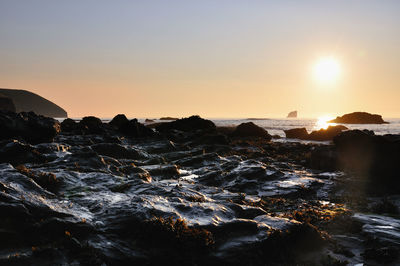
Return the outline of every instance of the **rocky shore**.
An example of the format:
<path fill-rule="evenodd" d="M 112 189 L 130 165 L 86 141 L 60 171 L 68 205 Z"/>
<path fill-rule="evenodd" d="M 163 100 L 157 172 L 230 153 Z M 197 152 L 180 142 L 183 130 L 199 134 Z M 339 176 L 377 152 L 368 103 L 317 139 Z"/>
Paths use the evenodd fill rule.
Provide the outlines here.
<path fill-rule="evenodd" d="M 60 123 L 53 119 L 29 113 L 0 112 L 0 239 L 0 265 L 269 265 L 353 265 L 359 263 L 374 265 L 399 263 L 400 231 L 399 209 L 400 203 L 400 184 L 398 177 L 400 161 L 400 135 L 375 136 L 373 132 L 354 130 L 340 132 L 334 136 L 331 144 L 304 144 L 297 142 L 275 142 L 268 132 L 252 123 L 244 123 L 236 128 L 217 128 L 213 122 L 196 116 L 158 124 L 151 128 L 139 123 L 136 119 L 128 120 L 125 115 L 118 115 L 107 124 L 95 117 L 86 117 L 79 121 L 67 119 Z"/>

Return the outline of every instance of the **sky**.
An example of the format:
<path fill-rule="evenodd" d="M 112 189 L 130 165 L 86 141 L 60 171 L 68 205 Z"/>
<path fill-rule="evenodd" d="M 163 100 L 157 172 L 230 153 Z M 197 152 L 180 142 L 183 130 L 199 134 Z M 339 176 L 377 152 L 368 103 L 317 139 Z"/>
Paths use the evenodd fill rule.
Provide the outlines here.
<path fill-rule="evenodd" d="M 336 116 L 355 111 L 365 111 L 382 114 L 385 118 L 400 117 L 400 1 L 357 0 L 315 1 L 281 0 L 277 1 L 207 0 L 198 1 L 180 0 L 139 1 L 127 0 L 73 0 L 65 1 L 43 0 L 0 0 L 0 88 L 25 89 L 39 94 L 66 109 L 70 117 L 90 115 L 109 118 L 122 112 L 130 117 L 150 118 L 165 116 L 183 117 L 194 114 L 210 118 L 285 117 L 289 111 L 298 110 L 300 117 Z M 334 82 L 320 83 L 313 76 L 313 67 L 324 57 L 334 58 L 340 66 L 340 74 Z"/>

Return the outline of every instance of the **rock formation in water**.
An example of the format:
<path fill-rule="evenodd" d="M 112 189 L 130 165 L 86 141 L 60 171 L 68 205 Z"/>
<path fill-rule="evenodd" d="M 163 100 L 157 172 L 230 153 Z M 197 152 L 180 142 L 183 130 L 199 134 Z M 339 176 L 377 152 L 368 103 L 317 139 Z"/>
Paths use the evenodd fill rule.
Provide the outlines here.
<path fill-rule="evenodd" d="M 32 111 L 39 115 L 43 115 L 44 116 L 62 118 L 67 117 L 67 112 L 63 109 L 57 105 L 50 101 L 34 93 L 25 90 L 5 89 L 0 89 L 0 93 L 6 97 L 11 98 L 15 106 L 16 112 L 30 112 Z"/>
<path fill-rule="evenodd" d="M 297 111 L 294 111 L 290 112 L 287 116 L 287 118 L 297 118 Z"/>
<path fill-rule="evenodd" d="M 284 130 L 285 134 L 286 134 L 286 138 L 289 138 L 305 140 L 322 141 L 327 141 L 331 140 L 338 135 L 343 131 L 348 129 L 348 128 L 342 125 L 337 125 L 335 126 L 330 126 L 326 129 L 321 129 L 317 131 L 313 131 L 309 134 L 306 129 L 307 128 L 297 128 L 286 130 Z"/>
<path fill-rule="evenodd" d="M 173 120 L 177 120 L 180 118 L 168 117 L 162 117 L 158 120 L 167 121 Z"/>
<path fill-rule="evenodd" d="M 372 114 L 365 112 L 355 112 L 347 114 L 332 120 L 328 122 L 330 123 L 334 123 L 351 124 L 385 124 L 389 123 L 383 120 L 381 115 L 376 114 Z"/>
<path fill-rule="evenodd" d="M 0 93 L 0 110 L 7 111 L 16 112 L 16 109 L 14 103 L 12 99 Z"/>

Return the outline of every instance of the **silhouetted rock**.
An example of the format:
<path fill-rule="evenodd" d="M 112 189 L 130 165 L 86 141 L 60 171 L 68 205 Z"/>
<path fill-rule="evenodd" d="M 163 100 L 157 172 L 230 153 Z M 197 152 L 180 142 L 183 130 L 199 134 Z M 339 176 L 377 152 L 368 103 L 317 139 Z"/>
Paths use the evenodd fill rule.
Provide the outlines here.
<path fill-rule="evenodd" d="M 64 119 L 61 123 L 61 131 L 64 132 L 72 132 L 78 129 L 78 124 L 75 120 L 68 118 L 66 119 Z"/>
<path fill-rule="evenodd" d="M 256 125 L 252 122 L 246 122 L 248 123 L 243 123 L 237 126 L 235 130 L 233 131 L 232 136 L 237 137 L 258 137 L 265 138 L 269 140 L 272 138 L 270 134 L 264 129 Z"/>
<path fill-rule="evenodd" d="M 155 121 L 151 119 L 145 119 L 145 123 L 154 123 Z"/>
<path fill-rule="evenodd" d="M 117 115 L 108 123 L 117 129 L 119 129 L 124 125 L 128 123 L 129 121 L 125 115 L 123 114 L 119 114 Z"/>
<path fill-rule="evenodd" d="M 287 138 L 300 139 L 304 140 L 308 139 L 308 133 L 306 129 L 307 128 L 293 128 L 295 129 L 284 130 L 286 137 Z"/>
<path fill-rule="evenodd" d="M 348 128 L 344 126 L 340 125 L 336 125 L 338 126 L 330 126 L 326 129 L 321 129 L 317 131 L 312 131 L 308 136 L 308 140 L 323 141 L 327 141 L 331 140 L 336 136 L 340 134 L 343 130 L 347 130 Z"/>
<path fill-rule="evenodd" d="M 297 128 L 288 130 L 284 130 L 285 133 L 287 138 L 294 138 L 304 140 L 324 141 L 328 141 L 333 139 L 333 138 L 339 134 L 344 130 L 348 130 L 346 129 L 348 128 L 342 125 L 338 125 L 336 126 L 330 126 L 326 129 L 321 129 L 317 131 L 312 131 L 309 135 L 305 128 Z"/>
<path fill-rule="evenodd" d="M 338 155 L 338 161 L 340 169 L 350 170 L 369 180 L 372 185 L 371 188 L 377 191 L 382 190 L 396 192 L 400 192 L 400 180 L 398 174 L 400 171 L 400 135 L 376 135 L 371 131 L 351 130 L 342 133 L 334 138 L 334 142 Z"/>
<path fill-rule="evenodd" d="M 287 118 L 297 118 L 297 111 L 294 111 L 290 112 L 287 116 Z"/>
<path fill-rule="evenodd" d="M 32 112 L 27 113 L 23 112 L 22 113 L 4 112 L 0 112 L 0 139 L 15 138 L 21 137 L 28 142 L 33 143 L 52 142 L 54 138 L 60 131 L 60 123 L 52 118 L 45 117 L 43 116 L 39 116 Z"/>
<path fill-rule="evenodd" d="M 15 112 L 34 112 L 39 115 L 50 117 L 54 117 L 61 118 L 67 117 L 67 112 L 63 109 L 57 105 L 50 101 L 34 93 L 24 90 L 4 89 L 0 89 L 0 94 L 12 99 L 16 109 Z"/>
<path fill-rule="evenodd" d="M 99 118 L 92 116 L 88 116 L 83 118 L 82 119 L 78 124 L 78 128 L 84 132 L 88 134 L 96 134 L 103 133 L 104 131 L 104 127 L 102 122 Z"/>
<path fill-rule="evenodd" d="M 166 121 L 171 120 L 177 120 L 180 118 L 166 117 L 162 117 L 158 120 L 168 120 Z"/>
<path fill-rule="evenodd" d="M 156 135 L 154 131 L 151 129 L 140 123 L 139 123 L 137 119 L 133 119 L 122 125 L 119 129 L 120 132 L 128 136 L 137 138 L 152 137 Z"/>
<path fill-rule="evenodd" d="M 216 126 L 215 125 L 212 121 L 204 119 L 199 116 L 190 116 L 192 117 L 180 119 L 172 122 L 164 123 L 160 124 L 156 126 L 156 130 L 160 132 L 164 132 L 172 130 L 177 130 L 187 132 L 198 130 L 210 131 L 214 131 L 216 130 Z"/>
<path fill-rule="evenodd" d="M 5 96 L 0 93 L 0 110 L 14 112 L 16 112 L 16 108 L 14 104 L 14 103 L 11 98 Z"/>
<path fill-rule="evenodd" d="M 330 121 L 328 122 L 332 123 L 353 124 L 384 124 L 388 123 L 383 120 L 381 115 L 367 113 L 365 112 L 354 112 L 352 113 L 343 115 L 343 116 L 337 118 Z"/>
<path fill-rule="evenodd" d="M 98 144 L 92 145 L 91 148 L 96 152 L 101 155 L 103 155 L 118 159 L 139 159 L 144 157 L 136 150 L 132 148 L 128 148 L 118 144 L 112 143 L 100 143 Z"/>

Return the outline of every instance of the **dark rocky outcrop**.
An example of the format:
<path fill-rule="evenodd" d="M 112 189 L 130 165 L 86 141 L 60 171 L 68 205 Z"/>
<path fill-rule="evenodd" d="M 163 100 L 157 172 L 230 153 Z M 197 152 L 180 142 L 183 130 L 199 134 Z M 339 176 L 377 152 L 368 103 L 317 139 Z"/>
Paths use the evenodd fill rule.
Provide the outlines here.
<path fill-rule="evenodd" d="M 381 115 L 366 113 L 368 112 L 354 112 L 352 113 L 346 114 L 333 120 L 329 121 L 329 123 L 333 123 L 352 124 L 384 124 L 388 123 L 383 120 Z"/>
<path fill-rule="evenodd" d="M 304 139 L 302 140 L 308 139 L 308 133 L 306 129 L 307 128 L 293 128 L 295 129 L 284 130 L 285 134 L 286 134 L 286 138 L 297 139 Z"/>
<path fill-rule="evenodd" d="M 64 132 L 72 132 L 78 129 L 78 124 L 75 120 L 68 118 L 66 119 L 64 119 L 61 123 L 61 131 Z"/>
<path fill-rule="evenodd" d="M 160 132 L 165 132 L 173 130 L 177 130 L 187 132 L 199 130 L 208 131 L 213 131 L 217 130 L 215 125 L 212 121 L 204 119 L 199 116 L 192 116 L 190 117 L 176 120 L 176 121 L 166 123 L 162 123 L 156 126 L 156 130 Z"/>
<path fill-rule="evenodd" d="M 38 115 L 32 112 L 27 113 L 23 112 L 22 113 L 4 112 L 0 112 L 0 139 L 15 138 L 21 138 L 30 143 L 52 142 L 54 138 L 60 131 L 60 123 L 52 118 L 42 116 Z"/>
<path fill-rule="evenodd" d="M 0 93 L 6 97 L 11 98 L 15 106 L 16 112 L 30 112 L 32 111 L 39 115 L 50 117 L 54 117 L 61 118 L 67 117 L 67 112 L 63 109 L 57 105 L 50 101 L 34 93 L 24 90 L 4 89 L 0 89 Z"/>
<path fill-rule="evenodd" d="M 237 137 L 256 137 L 265 138 L 269 140 L 273 137 L 264 129 L 256 125 L 252 122 L 246 122 L 248 123 L 243 123 L 237 126 L 235 130 L 232 132 L 232 136 Z"/>
<path fill-rule="evenodd" d="M 0 93 L 0 110 L 5 111 L 16 112 L 16 108 L 12 99 Z"/>
<path fill-rule="evenodd" d="M 287 116 L 287 118 L 297 118 L 297 111 L 294 111 L 290 112 Z"/>
<path fill-rule="evenodd" d="M 340 134 L 343 130 L 347 130 L 348 128 L 344 126 L 340 125 L 336 125 L 338 126 L 330 126 L 326 129 L 321 129 L 317 131 L 313 131 L 309 134 L 308 138 L 309 140 L 322 141 L 327 141 L 331 140 L 336 136 Z"/>
<path fill-rule="evenodd" d="M 326 141 L 333 140 L 334 137 L 340 134 L 343 130 L 347 130 L 348 128 L 344 126 L 340 125 L 335 125 L 337 126 L 330 126 L 326 129 L 321 129 L 317 131 L 312 131 L 309 135 L 305 128 L 298 128 L 287 130 L 284 131 L 286 135 L 286 138 L 292 138 L 304 140 L 322 141 Z"/>
<path fill-rule="evenodd" d="M 104 132 L 104 127 L 102 122 L 99 118 L 92 116 L 88 116 L 83 118 L 82 119 L 78 124 L 78 128 L 86 133 L 91 134 L 96 134 Z"/>
<path fill-rule="evenodd" d="M 147 137 L 152 137 L 156 135 L 154 131 L 151 129 L 140 123 L 139 123 L 137 119 L 128 120 L 125 115 L 121 114 L 120 114 L 116 116 L 108 123 L 117 130 L 125 135 L 132 137 L 140 138 Z"/>
<path fill-rule="evenodd" d="M 151 119 L 145 119 L 145 123 L 154 123 L 155 121 Z"/>

